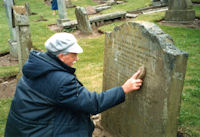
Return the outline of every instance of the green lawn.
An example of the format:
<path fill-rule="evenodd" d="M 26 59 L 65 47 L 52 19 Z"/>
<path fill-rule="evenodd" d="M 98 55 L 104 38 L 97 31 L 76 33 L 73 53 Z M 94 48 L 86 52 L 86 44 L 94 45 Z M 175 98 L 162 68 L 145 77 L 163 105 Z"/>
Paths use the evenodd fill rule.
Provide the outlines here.
<path fill-rule="evenodd" d="M 189 57 L 188 61 L 187 70 L 182 98 L 181 108 L 179 122 L 179 129 L 187 133 L 193 137 L 200 137 L 200 69 L 200 29 L 185 28 L 181 27 L 165 26 L 156 23 L 156 21 L 163 19 L 165 14 L 164 12 L 147 15 L 142 15 L 133 20 L 141 20 L 154 22 L 162 28 L 164 32 L 168 33 L 172 37 L 174 41 L 176 46 L 180 49 L 185 51 L 189 53 Z M 77 69 L 77 76 L 89 90 L 96 90 L 100 92 L 102 87 L 103 56 L 104 46 L 104 35 L 94 38 L 83 38 L 78 40 L 79 44 L 83 47 L 85 53 L 79 54 L 80 60 L 75 66 Z M 32 11 L 38 14 L 30 16 L 30 23 L 31 35 L 34 47 L 40 50 L 45 51 L 44 46 L 44 42 L 55 32 L 48 29 L 48 24 L 55 24 L 58 17 L 58 15 L 52 17 L 52 12 L 49 6 L 45 5 L 42 0 L 28 0 Z M 9 50 L 8 46 L 9 32 L 7 22 L 5 15 L 5 10 L 3 7 L 3 1 L 0 1 L 0 16 L 1 20 L 0 25 L 0 53 L 8 52 Z M 146 7 L 151 4 L 151 0 L 127 0 L 127 2 L 123 4 L 119 5 L 114 5 L 111 9 L 101 12 L 103 13 L 107 13 L 120 10 L 123 11 L 134 10 L 134 9 Z M 11 99 L 0 99 L 0 137 L 3 136 L 6 119 L 11 101 Z M 17 74 L 18 70 L 17 66 L 4 67 L 0 66 L 0 77 L 5 77 Z M 94 5 L 98 4 L 90 0 L 72 0 L 73 4 L 80 6 Z M 119 22 L 116 22 L 112 24 L 101 27 L 99 28 L 103 31 L 112 31 L 115 26 L 124 23 L 123 21 Z M 74 11 L 75 10 L 71 8 L 67 10 L 69 20 L 75 19 Z M 195 5 L 194 8 L 196 12 L 196 16 L 200 18 L 200 6 Z M 24 4 L 26 0 L 15 0 L 17 5 Z M 35 21 L 41 18 L 39 17 L 42 16 L 46 19 L 49 21 L 39 22 Z"/>

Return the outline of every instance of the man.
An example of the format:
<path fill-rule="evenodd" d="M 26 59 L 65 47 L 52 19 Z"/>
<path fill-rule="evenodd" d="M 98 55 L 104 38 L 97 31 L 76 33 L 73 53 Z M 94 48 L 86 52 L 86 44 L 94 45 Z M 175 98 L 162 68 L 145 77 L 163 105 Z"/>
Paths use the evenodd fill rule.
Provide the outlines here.
<path fill-rule="evenodd" d="M 91 137 L 94 129 L 94 125 L 90 118 L 90 115 L 99 113 L 125 101 L 125 94 L 133 91 L 139 89 L 143 81 L 135 78 L 141 73 L 137 72 L 121 86 L 110 89 L 101 93 L 91 92 L 86 89 L 77 78 L 75 74 L 75 68 L 73 68 L 74 62 L 78 60 L 78 54 L 83 52 L 82 48 L 78 44 L 74 36 L 68 33 L 56 33 L 46 41 L 45 46 L 48 52 L 44 53 L 37 51 L 31 51 L 29 58 L 23 67 L 23 75 L 19 81 L 17 86 L 15 95 L 10 109 L 5 132 L 5 137 Z"/>

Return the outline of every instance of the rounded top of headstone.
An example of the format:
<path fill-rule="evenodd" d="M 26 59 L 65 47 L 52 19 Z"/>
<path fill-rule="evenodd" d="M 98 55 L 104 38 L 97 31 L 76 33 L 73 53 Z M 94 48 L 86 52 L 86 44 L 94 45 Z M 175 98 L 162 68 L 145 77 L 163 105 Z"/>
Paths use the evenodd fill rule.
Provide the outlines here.
<path fill-rule="evenodd" d="M 136 36 L 137 38 L 137 34 L 139 35 L 139 34 L 145 37 L 148 40 L 153 42 L 151 43 L 157 43 L 162 50 L 167 53 L 170 54 L 174 55 L 185 54 L 187 55 L 187 53 L 180 50 L 175 46 L 173 41 L 171 37 L 167 34 L 161 30 L 159 26 L 155 24 L 150 22 L 140 21 L 131 21 L 133 22 L 128 22 L 120 26 L 116 26 L 113 31 L 109 34 L 113 36 L 113 39 L 117 33 L 121 35 L 121 34 L 125 34 L 129 35 L 133 34 L 132 37 Z M 136 34 L 133 33 L 138 33 Z"/>

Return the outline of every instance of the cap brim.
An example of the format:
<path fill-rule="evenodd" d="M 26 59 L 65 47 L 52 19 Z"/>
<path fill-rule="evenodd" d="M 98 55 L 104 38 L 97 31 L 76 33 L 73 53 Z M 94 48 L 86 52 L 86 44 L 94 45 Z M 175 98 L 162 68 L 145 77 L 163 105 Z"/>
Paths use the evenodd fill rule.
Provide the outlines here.
<path fill-rule="evenodd" d="M 83 49 L 77 44 L 79 43 L 74 43 L 73 46 L 69 47 L 67 50 L 67 52 L 72 53 L 82 53 L 83 51 Z"/>

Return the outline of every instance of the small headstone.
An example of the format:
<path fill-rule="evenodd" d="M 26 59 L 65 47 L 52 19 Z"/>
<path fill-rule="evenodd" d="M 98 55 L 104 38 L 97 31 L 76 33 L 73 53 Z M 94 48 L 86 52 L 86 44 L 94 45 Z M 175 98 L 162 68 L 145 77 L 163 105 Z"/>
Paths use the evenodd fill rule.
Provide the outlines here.
<path fill-rule="evenodd" d="M 58 7 L 59 19 L 57 19 L 57 25 L 60 26 L 61 26 L 62 23 L 69 21 L 68 17 L 67 19 L 66 5 L 65 0 L 57 0 Z"/>
<path fill-rule="evenodd" d="M 191 0 L 169 0 L 168 5 L 168 11 L 166 11 L 165 19 L 166 21 L 179 22 L 185 23 L 189 22 L 194 21 L 195 17 L 195 12 L 192 8 L 192 4 Z"/>
<path fill-rule="evenodd" d="M 160 0 L 153 0 L 152 2 L 153 6 L 161 6 L 161 4 Z"/>
<path fill-rule="evenodd" d="M 32 43 L 30 31 L 29 25 L 29 21 L 28 14 L 26 10 L 25 6 L 13 6 L 13 10 L 14 24 L 13 24 L 16 28 L 17 39 L 18 53 L 18 57 L 20 72 L 22 71 L 22 67 L 26 61 L 29 55 L 30 50 L 32 47 Z"/>
<path fill-rule="evenodd" d="M 12 7 L 14 4 L 13 0 L 4 0 L 4 5 L 5 9 L 8 22 L 9 29 L 10 33 L 10 39 L 8 41 L 10 48 L 10 53 L 13 57 L 17 58 L 17 42 L 16 33 L 16 29 L 17 28 L 13 27 L 12 23 L 13 25 L 12 12 Z"/>
<path fill-rule="evenodd" d="M 117 27 L 115 27 L 113 31 L 106 34 L 105 38 L 104 61 L 103 84 L 103 90 L 109 89 L 121 85 L 135 73 L 141 65 L 142 66 L 141 70 L 146 72 L 143 78 L 143 84 L 140 90 L 126 95 L 126 100 L 125 102 L 102 113 L 102 120 L 101 124 L 108 132 L 117 137 L 176 137 L 177 131 L 177 119 L 179 115 L 181 97 L 184 81 L 188 54 L 176 48 L 171 37 L 163 32 L 158 26 L 152 23 L 144 22 L 129 22 Z"/>
<path fill-rule="evenodd" d="M 66 0 L 66 8 L 69 8 L 76 7 L 72 4 L 71 0 Z"/>
<path fill-rule="evenodd" d="M 96 11 L 99 12 L 103 10 L 105 10 L 111 8 L 111 6 L 103 6 L 102 7 L 98 7 L 97 6 Z"/>
<path fill-rule="evenodd" d="M 168 0 L 161 0 L 161 5 L 163 6 L 167 6 L 168 4 Z"/>
<path fill-rule="evenodd" d="M 78 24 L 78 29 L 82 32 L 86 34 L 90 34 L 92 33 L 92 29 L 90 23 L 87 12 L 86 12 L 85 8 L 81 7 L 77 6 L 79 7 L 76 7 L 75 11 L 76 17 Z"/>

